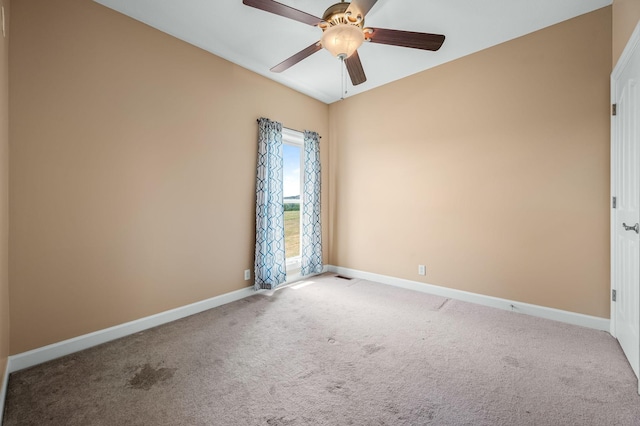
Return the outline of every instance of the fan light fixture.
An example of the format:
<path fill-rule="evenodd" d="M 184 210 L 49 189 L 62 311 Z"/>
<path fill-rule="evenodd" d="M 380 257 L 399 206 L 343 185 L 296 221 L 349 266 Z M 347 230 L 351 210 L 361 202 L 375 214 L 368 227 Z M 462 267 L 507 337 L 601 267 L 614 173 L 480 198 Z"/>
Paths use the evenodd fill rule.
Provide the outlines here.
<path fill-rule="evenodd" d="M 350 57 L 362 44 L 365 40 L 365 36 L 363 32 L 364 18 L 359 14 L 353 14 L 347 10 L 351 3 L 340 2 L 331 6 L 325 11 L 322 22 L 317 26 L 323 30 L 321 41 L 321 46 L 327 50 L 334 56 L 343 59 Z"/>
<path fill-rule="evenodd" d="M 362 29 L 357 26 L 349 24 L 342 23 L 328 28 L 324 31 L 321 40 L 322 46 L 330 52 L 334 56 L 340 58 L 345 58 L 349 57 L 361 46 L 365 39 Z"/>

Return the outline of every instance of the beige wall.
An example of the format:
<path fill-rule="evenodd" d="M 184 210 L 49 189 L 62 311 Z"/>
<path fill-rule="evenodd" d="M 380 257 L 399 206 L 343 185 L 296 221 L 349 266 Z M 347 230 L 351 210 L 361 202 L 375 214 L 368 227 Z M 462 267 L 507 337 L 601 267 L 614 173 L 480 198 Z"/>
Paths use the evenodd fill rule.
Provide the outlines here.
<path fill-rule="evenodd" d="M 13 5 L 10 73 L 11 139 L 11 266 L 11 353 L 17 353 L 239 289 L 250 283 L 243 280 L 243 269 L 253 269 L 256 146 L 257 132 L 256 117 L 267 116 L 295 129 L 312 129 L 322 134 L 322 162 L 328 159 L 328 106 L 239 67 L 88 0 L 21 0 Z M 322 218 L 328 222 L 326 208 Z"/>
<path fill-rule="evenodd" d="M 611 10 L 610 6 L 354 97 L 330 106 L 333 226 L 331 262 L 336 265 L 601 317 L 609 317 L 609 81 L 611 50 Z M 417 276 L 417 264 L 427 264 L 427 277 Z"/>
<path fill-rule="evenodd" d="M 612 58 L 614 67 L 617 62 L 640 18 L 640 0 L 614 0 L 613 5 L 613 53 Z"/>
<path fill-rule="evenodd" d="M 10 213 L 11 353 L 21 352 L 245 287 L 241 271 L 252 268 L 253 251 L 256 118 L 265 115 L 293 128 L 318 130 L 322 135 L 325 259 L 328 263 L 608 318 L 609 262 L 608 221 L 609 150 L 608 83 L 612 54 L 611 7 L 589 14 L 343 101 L 327 106 L 87 0 L 23 0 L 13 5 L 10 73 L 11 147 Z M 0 360 L 6 360 L 8 320 L 6 277 L 0 277 Z M 7 165 L 6 41 L 3 47 L 4 114 L 0 108 L 0 161 Z M 0 255 L 6 260 L 6 211 L 0 208 Z M 419 263 L 427 264 L 427 278 L 416 275 Z M 7 184 L 0 173 L 0 205 Z"/>
<path fill-rule="evenodd" d="M 9 62 L 9 16 L 10 0 L 0 0 L 0 4 L 5 10 L 5 36 L 0 32 L 0 79 L 0 384 L 3 377 L 9 353 L 9 287 L 8 264 L 9 232 L 8 226 L 9 222 L 9 186 L 9 112 L 8 90 Z"/>

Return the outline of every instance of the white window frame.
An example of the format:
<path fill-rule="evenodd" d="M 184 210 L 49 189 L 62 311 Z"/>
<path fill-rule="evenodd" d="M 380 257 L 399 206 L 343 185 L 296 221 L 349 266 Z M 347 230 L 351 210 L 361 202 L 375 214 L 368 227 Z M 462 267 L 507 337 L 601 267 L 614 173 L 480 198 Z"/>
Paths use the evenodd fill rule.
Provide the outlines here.
<path fill-rule="evenodd" d="M 304 200 L 303 199 L 304 167 L 304 133 L 290 129 L 283 128 L 282 135 L 283 144 L 300 147 L 300 197 L 299 201 L 300 205 L 300 239 L 302 236 L 302 220 Z M 300 278 L 301 260 L 301 255 L 289 258 L 286 258 L 287 282 L 291 282 Z"/>

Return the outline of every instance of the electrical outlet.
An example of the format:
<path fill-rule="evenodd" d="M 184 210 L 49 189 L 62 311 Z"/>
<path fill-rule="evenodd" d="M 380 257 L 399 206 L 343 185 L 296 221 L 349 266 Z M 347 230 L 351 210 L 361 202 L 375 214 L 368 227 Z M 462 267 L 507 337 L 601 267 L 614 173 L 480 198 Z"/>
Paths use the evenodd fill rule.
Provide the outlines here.
<path fill-rule="evenodd" d="M 418 265 L 418 274 L 423 276 L 426 275 L 426 266 L 424 265 Z"/>
<path fill-rule="evenodd" d="M 251 276 L 250 270 L 245 270 L 244 273 L 244 280 L 248 280 L 252 277 Z"/>

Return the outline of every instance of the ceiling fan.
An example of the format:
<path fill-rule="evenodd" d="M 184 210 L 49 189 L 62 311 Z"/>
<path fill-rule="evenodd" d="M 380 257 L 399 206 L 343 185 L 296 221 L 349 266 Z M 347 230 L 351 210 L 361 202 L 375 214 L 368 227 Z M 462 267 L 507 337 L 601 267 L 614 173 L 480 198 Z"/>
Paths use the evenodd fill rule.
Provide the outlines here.
<path fill-rule="evenodd" d="M 272 0 L 242 0 L 245 5 L 298 21 L 313 26 L 319 27 L 323 32 L 321 40 L 304 49 L 272 68 L 272 72 L 281 72 L 287 69 L 324 48 L 344 62 L 353 85 L 359 85 L 367 80 L 357 50 L 364 41 L 375 43 L 399 46 L 424 50 L 437 51 L 443 44 L 445 36 L 443 35 L 388 29 L 364 27 L 364 17 L 379 0 L 354 0 L 349 3 L 344 0 L 329 7 L 320 18 L 299 10 Z"/>

